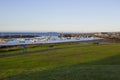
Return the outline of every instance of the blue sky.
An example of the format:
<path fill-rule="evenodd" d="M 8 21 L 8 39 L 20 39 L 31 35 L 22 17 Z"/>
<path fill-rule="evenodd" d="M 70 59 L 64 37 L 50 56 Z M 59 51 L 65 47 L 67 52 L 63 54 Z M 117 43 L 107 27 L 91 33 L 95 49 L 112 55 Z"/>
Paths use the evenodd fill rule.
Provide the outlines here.
<path fill-rule="evenodd" d="M 120 0 L 0 0 L 0 31 L 42 31 L 50 31 L 74 32 L 92 32 L 111 31 L 120 31 Z"/>

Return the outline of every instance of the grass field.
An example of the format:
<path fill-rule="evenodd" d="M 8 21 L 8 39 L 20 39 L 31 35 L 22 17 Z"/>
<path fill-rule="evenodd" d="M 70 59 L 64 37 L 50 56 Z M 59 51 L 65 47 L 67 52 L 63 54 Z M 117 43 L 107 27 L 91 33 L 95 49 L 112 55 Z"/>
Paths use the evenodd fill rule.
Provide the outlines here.
<path fill-rule="evenodd" d="M 71 44 L 69 45 L 67 44 L 65 44 L 54 46 L 54 48 L 60 48 L 62 49 L 49 51 L 43 52 L 34 52 L 31 54 L 26 54 L 17 56 L 13 56 L 2 58 L 0 58 L 0 80 L 120 80 L 120 44 L 102 44 L 98 45 L 92 44 Z M 42 47 L 39 46 L 34 49 L 30 48 L 31 51 L 40 50 L 45 47 L 40 48 Z M 7 55 L 10 53 L 6 51 L 4 52 L 0 52 L 0 54 L 3 54 Z M 17 53 L 17 48 L 16 50 L 13 54 L 11 50 L 12 55 Z M 48 47 L 45 48 L 46 50 Z"/>
<path fill-rule="evenodd" d="M 42 44 L 38 45 L 27 45 L 27 52 L 31 52 L 34 51 L 32 52 L 42 50 L 46 50 L 51 48 L 50 46 L 54 46 L 52 48 L 62 48 L 68 47 L 77 46 L 78 45 L 79 46 L 81 45 L 74 43 L 76 44 L 66 43 L 67 44 L 62 43 L 60 44 L 44 44 L 40 45 Z M 0 55 L 13 54 L 19 53 L 23 53 L 22 47 L 20 46 L 12 46 L 14 47 L 9 47 L 1 48 L 0 51 Z"/>

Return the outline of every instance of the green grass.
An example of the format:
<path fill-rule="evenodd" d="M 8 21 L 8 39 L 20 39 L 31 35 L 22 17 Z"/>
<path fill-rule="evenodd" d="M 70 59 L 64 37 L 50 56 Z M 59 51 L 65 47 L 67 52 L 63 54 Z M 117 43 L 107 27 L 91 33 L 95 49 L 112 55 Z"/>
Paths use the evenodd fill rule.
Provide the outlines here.
<path fill-rule="evenodd" d="M 62 47 L 75 46 L 77 45 L 78 47 L 65 48 L 65 49 L 49 51 L 47 52 L 43 52 L 24 55 L 9 57 L 4 58 L 0 58 L 0 79 L 3 80 L 120 80 L 120 44 L 101 45 L 89 45 L 87 44 L 83 45 L 79 44 L 79 47 L 78 44 L 74 44 L 72 45 L 61 45 L 61 46 Z M 61 47 L 59 46 L 57 46 L 57 47 Z"/>
<path fill-rule="evenodd" d="M 27 52 L 30 52 L 42 50 L 50 49 L 50 46 L 53 45 L 52 49 L 53 48 L 63 48 L 71 46 L 71 47 L 74 46 L 82 46 L 79 44 L 71 44 L 67 43 L 69 44 L 48 44 L 34 45 L 27 45 Z M 14 46 L 16 47 L 11 47 L 1 48 L 0 51 L 0 55 L 14 54 L 19 53 L 23 53 L 23 51 L 21 47 L 22 46 Z"/>

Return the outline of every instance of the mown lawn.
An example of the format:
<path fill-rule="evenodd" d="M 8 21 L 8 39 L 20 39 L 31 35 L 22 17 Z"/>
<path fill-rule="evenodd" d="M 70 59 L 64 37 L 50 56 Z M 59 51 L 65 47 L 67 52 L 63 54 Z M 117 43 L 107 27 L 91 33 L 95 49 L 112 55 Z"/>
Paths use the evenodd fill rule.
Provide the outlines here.
<path fill-rule="evenodd" d="M 52 48 L 63 48 L 71 46 L 71 47 L 74 46 L 82 46 L 79 44 L 74 43 L 76 44 L 65 43 L 67 44 L 60 43 L 62 44 L 46 44 L 32 45 L 26 45 L 27 47 L 26 51 L 28 52 L 32 52 L 37 51 L 44 50 Z M 13 54 L 19 53 L 23 53 L 23 51 L 22 46 L 16 46 L 12 47 L 0 48 L 0 55 Z"/>
<path fill-rule="evenodd" d="M 87 44 L 81 45 L 77 47 L 66 48 L 65 49 L 49 51 L 45 52 L 39 52 L 31 54 L 15 56 L 12 57 L 0 58 L 0 79 L 3 80 L 120 80 L 120 44 L 101 45 L 96 45 L 90 44 L 92 45 Z M 71 46 L 73 45 L 68 45 Z M 63 46 L 65 47 L 65 45 Z"/>

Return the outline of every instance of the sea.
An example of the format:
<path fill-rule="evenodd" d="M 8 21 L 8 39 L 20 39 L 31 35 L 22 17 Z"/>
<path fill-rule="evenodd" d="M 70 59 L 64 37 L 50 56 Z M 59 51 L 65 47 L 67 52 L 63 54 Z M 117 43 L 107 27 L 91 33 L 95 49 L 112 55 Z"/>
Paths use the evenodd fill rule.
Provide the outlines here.
<path fill-rule="evenodd" d="M 5 42 L 1 43 L 0 42 L 0 47 L 3 46 L 11 46 L 16 45 L 31 44 L 38 44 L 53 43 L 59 43 L 68 42 L 83 41 L 99 40 L 102 38 L 94 37 L 76 37 L 68 38 L 64 37 L 60 38 L 58 37 L 60 33 L 58 32 L 0 32 L 0 36 L 16 36 L 20 35 L 24 36 L 31 35 L 37 35 L 37 37 L 31 38 L 26 38 L 28 39 L 24 38 L 18 38 L 20 39 L 16 38 L 7 39 L 8 41 L 4 43 Z"/>
<path fill-rule="evenodd" d="M 0 32 L 0 36 L 13 36 L 22 35 L 23 36 L 32 35 L 35 36 L 33 35 L 42 36 L 57 36 L 61 33 L 55 32 Z"/>

